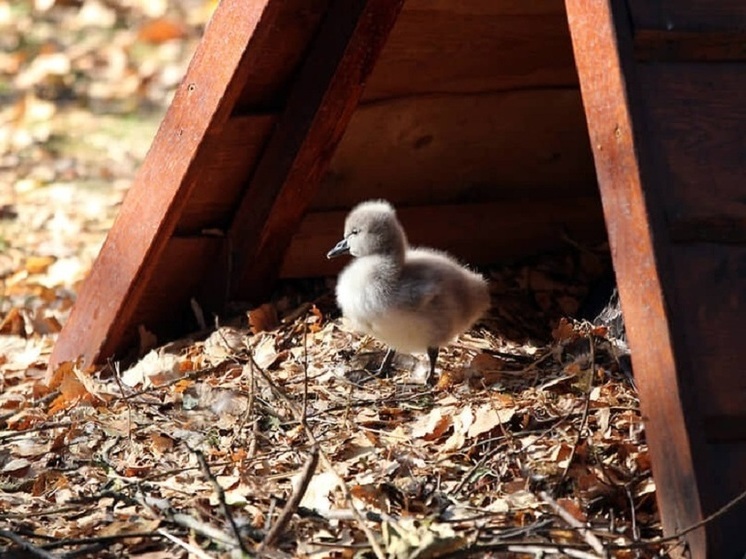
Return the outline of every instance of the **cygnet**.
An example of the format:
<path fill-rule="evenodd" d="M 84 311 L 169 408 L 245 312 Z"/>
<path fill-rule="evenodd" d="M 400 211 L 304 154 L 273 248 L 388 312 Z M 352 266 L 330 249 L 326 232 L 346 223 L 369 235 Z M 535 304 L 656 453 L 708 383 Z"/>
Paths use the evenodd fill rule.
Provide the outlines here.
<path fill-rule="evenodd" d="M 350 253 L 355 258 L 339 275 L 336 290 L 337 303 L 354 329 L 377 338 L 390 346 L 378 372 L 387 371 L 396 350 L 408 353 L 427 352 L 431 363 L 427 382 L 432 382 L 439 348 L 448 343 L 473 325 L 490 306 L 488 286 L 483 277 L 463 267 L 446 253 L 427 248 L 411 248 L 393 207 L 385 200 L 373 200 L 358 204 L 346 217 L 343 239 L 327 255 L 327 259 Z"/>

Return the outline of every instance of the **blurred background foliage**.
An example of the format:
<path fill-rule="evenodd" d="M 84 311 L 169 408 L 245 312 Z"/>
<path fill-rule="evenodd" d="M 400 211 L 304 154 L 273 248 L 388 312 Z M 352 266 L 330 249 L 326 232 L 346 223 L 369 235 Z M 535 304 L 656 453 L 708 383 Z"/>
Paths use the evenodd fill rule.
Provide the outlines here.
<path fill-rule="evenodd" d="M 118 207 L 148 149 L 159 124 L 185 72 L 202 32 L 217 4 L 217 0 L 0 0 L 0 282 L 0 334 L 34 335 L 31 317 L 43 312 L 63 323 L 77 286 L 87 273 L 112 223 Z M 10 315 L 28 317 L 21 323 L 7 324 Z"/>

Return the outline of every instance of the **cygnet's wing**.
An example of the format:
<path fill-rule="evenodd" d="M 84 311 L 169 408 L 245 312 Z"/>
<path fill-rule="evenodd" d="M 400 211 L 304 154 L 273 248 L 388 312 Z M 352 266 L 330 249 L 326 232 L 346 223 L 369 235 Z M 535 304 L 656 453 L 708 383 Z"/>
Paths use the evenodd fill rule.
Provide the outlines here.
<path fill-rule="evenodd" d="M 444 264 L 440 254 L 432 253 L 423 249 L 412 249 L 407 253 L 404 265 L 402 269 L 397 294 L 397 306 L 408 311 L 424 311 L 437 304 L 438 300 L 447 289 L 449 281 L 448 264 Z"/>
<path fill-rule="evenodd" d="M 407 290 L 412 305 L 425 312 L 442 313 L 456 328 L 467 327 L 484 313 L 489 306 L 489 293 L 486 283 L 482 277 L 462 266 L 447 254 L 430 249 L 419 248 L 409 251 L 404 268 L 402 285 L 408 286 Z"/>

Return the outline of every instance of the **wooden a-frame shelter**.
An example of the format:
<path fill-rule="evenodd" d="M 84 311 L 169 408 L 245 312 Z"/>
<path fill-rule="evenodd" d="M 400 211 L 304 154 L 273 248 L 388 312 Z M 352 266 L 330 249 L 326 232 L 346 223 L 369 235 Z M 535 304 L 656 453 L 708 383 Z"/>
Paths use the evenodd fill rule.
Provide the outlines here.
<path fill-rule="evenodd" d="M 139 325 L 168 338 L 192 327 L 192 300 L 208 313 L 219 312 L 229 300 L 262 301 L 278 277 L 333 273 L 322 255 L 338 235 L 345 210 L 361 199 L 380 195 L 396 203 L 412 237 L 451 250 L 472 262 L 494 262 L 505 256 L 552 248 L 562 226 L 581 237 L 602 234 L 605 217 L 647 429 L 665 532 L 670 535 L 701 522 L 746 489 L 746 378 L 740 324 L 745 300 L 746 111 L 740 97 L 746 89 L 746 3 L 731 0 L 535 0 L 222 0 L 55 348 L 51 365 L 81 357 L 85 364 L 120 355 L 135 343 Z M 686 534 L 692 557 L 741 558 L 746 550 L 746 504 L 742 502 Z"/>

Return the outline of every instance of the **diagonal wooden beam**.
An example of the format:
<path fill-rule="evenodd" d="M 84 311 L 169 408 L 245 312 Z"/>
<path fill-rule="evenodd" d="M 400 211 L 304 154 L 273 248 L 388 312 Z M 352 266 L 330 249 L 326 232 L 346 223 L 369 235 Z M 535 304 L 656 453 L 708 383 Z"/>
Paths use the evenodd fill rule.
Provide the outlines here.
<path fill-rule="evenodd" d="M 694 454 L 704 447 L 704 438 L 692 387 L 683 382 L 679 373 L 686 354 L 681 325 L 676 325 L 673 316 L 675 289 L 663 197 L 667 194 L 657 189 L 658 184 L 673 188 L 664 181 L 652 152 L 656 149 L 645 129 L 646 116 L 642 104 L 642 93 L 636 81 L 634 51 L 628 15 L 624 0 L 565 0 L 609 238 L 646 427 L 664 529 L 668 536 L 703 519 L 702 503 L 703 457 Z M 706 557 L 707 549 L 705 527 L 686 534 L 693 557 Z"/>
<path fill-rule="evenodd" d="M 108 357 L 118 351 L 133 326 L 131 322 L 192 190 L 199 185 L 200 151 L 209 132 L 220 128 L 229 117 L 252 69 L 246 56 L 254 43 L 267 37 L 259 31 L 273 28 L 284 0 L 223 0 L 214 14 L 187 72 L 162 123 L 89 276 L 80 290 L 76 304 L 58 340 L 51 358 L 51 367 L 61 362 L 82 357 L 86 364 Z"/>
<path fill-rule="evenodd" d="M 279 272 L 285 251 L 314 195 L 362 94 L 365 84 L 403 4 L 403 0 L 337 0 L 332 2 L 314 45 L 291 91 L 286 108 L 257 168 L 233 221 L 229 236 L 231 271 L 230 298 L 257 301 L 266 296 Z"/>

